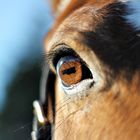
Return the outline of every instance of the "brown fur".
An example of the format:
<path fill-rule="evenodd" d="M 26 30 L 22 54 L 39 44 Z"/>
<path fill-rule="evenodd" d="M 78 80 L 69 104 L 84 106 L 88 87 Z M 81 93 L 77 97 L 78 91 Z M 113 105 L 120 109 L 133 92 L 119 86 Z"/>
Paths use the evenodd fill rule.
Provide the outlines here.
<path fill-rule="evenodd" d="M 56 112 L 55 123 L 53 132 L 53 136 L 55 140 L 133 140 L 139 140 L 140 138 L 140 74 L 139 69 L 133 73 L 133 77 L 129 80 L 125 77 L 127 72 L 122 70 L 117 76 L 113 76 L 113 72 L 107 65 L 103 63 L 93 51 L 84 44 L 81 41 L 83 37 L 79 32 L 95 31 L 98 26 L 103 22 L 103 18 L 106 14 L 108 12 L 104 9 L 97 13 L 91 8 L 101 9 L 110 3 L 114 3 L 114 0 L 99 0 L 101 1 L 93 0 L 73 0 L 70 4 L 66 9 L 57 19 L 54 25 L 52 30 L 49 34 L 45 42 L 46 48 L 47 53 L 60 47 L 62 47 L 57 44 L 62 44 L 64 43 L 71 47 L 90 67 L 95 69 L 100 75 L 100 84 L 94 89 L 90 90 L 82 96 L 80 92 L 77 96 L 69 96 L 64 93 L 60 86 L 60 81 L 57 77 L 55 92 L 56 98 Z M 53 66 L 50 67 L 54 70 Z"/>
<path fill-rule="evenodd" d="M 117 84 L 114 84 L 110 90 L 106 92 L 91 92 L 90 95 L 79 99 L 78 98 L 73 101 L 73 99 L 68 100 L 63 106 L 61 110 L 57 112 L 56 124 L 55 131 L 55 136 L 54 134 L 55 139 L 64 140 L 66 139 L 71 140 L 75 139 L 86 140 L 84 139 L 91 140 L 131 140 L 131 139 L 135 140 L 139 140 L 140 136 L 140 126 L 139 128 L 140 120 L 140 112 L 139 114 L 140 106 L 140 95 L 136 92 L 140 91 L 139 85 L 139 81 L 140 79 L 136 78 L 136 80 L 134 77 L 134 81 L 131 82 L 133 83 L 128 83 L 120 79 L 118 79 Z M 55 92 L 60 96 L 62 96 L 62 90 L 61 92 Z M 62 102 L 64 97 L 60 97 Z M 138 78 L 139 74 L 135 76 Z M 129 89 L 128 87 L 129 84 Z"/>

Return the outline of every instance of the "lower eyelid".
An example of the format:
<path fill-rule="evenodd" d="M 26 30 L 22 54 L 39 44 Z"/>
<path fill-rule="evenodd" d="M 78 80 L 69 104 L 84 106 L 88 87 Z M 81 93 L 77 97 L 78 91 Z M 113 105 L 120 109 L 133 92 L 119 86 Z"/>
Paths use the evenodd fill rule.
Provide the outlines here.
<path fill-rule="evenodd" d="M 67 95 L 75 95 L 79 93 L 83 93 L 81 94 L 85 93 L 83 92 L 87 93 L 85 92 L 94 86 L 94 80 L 92 79 L 86 79 L 88 80 L 84 80 L 79 83 L 75 85 L 73 85 L 69 87 L 64 86 L 61 82 L 61 85 L 63 89 Z"/>

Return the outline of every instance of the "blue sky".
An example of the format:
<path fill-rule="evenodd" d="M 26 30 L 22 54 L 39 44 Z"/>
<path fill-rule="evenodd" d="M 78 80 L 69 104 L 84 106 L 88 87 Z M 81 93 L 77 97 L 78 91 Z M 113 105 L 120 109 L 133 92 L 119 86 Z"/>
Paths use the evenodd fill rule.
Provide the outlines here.
<path fill-rule="evenodd" d="M 48 7 L 47 0 L 0 0 L 0 110 L 2 109 L 6 96 L 8 84 L 11 82 L 19 67 L 21 67 L 21 62 L 26 59 L 28 63 L 32 63 L 35 58 L 39 56 L 41 54 L 44 34 L 46 33 L 53 20 Z"/>

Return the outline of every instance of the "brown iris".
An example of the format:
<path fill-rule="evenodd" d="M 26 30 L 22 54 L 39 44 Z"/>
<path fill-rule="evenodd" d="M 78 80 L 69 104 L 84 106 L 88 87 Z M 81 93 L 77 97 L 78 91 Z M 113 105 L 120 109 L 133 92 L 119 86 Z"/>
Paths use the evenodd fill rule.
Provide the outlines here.
<path fill-rule="evenodd" d="M 61 78 L 62 82 L 68 86 L 73 85 L 71 84 L 76 84 L 82 80 L 82 65 L 80 61 L 76 59 L 75 60 L 67 61 L 63 62 L 60 66 L 59 70 L 58 70 L 60 78 Z"/>

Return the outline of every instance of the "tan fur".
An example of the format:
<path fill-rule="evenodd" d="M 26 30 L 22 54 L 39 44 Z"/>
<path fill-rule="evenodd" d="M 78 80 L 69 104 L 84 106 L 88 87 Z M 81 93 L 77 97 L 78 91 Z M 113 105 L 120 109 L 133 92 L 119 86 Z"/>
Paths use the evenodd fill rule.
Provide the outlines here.
<path fill-rule="evenodd" d="M 103 22 L 103 18 L 106 14 L 107 10 L 103 10 L 99 13 L 96 13 L 96 11 L 92 11 L 93 9 L 92 7 L 100 8 L 110 3 L 116 2 L 113 0 L 101 0 L 97 2 L 97 0 L 83 0 L 76 2 L 79 0 L 73 0 L 70 4 L 62 14 L 58 17 L 52 30 L 48 36 L 45 42 L 46 46 L 46 52 L 48 53 L 52 50 L 62 46 L 57 45 L 63 43 L 64 43 L 70 46 L 85 61 L 93 71 L 97 72 L 99 76 L 98 84 L 90 90 L 89 89 L 88 94 L 82 94 L 80 93 L 75 96 L 70 96 L 66 95 L 60 86 L 60 81 L 57 77 L 55 92 L 56 98 L 56 110 L 55 125 L 53 131 L 53 138 L 56 140 L 140 140 L 140 72 L 138 71 L 134 73 L 132 79 L 128 81 L 124 75 L 126 74 L 126 71 L 121 71 L 115 79 L 112 75 L 112 71 L 98 58 L 98 56 L 84 44 L 83 45 L 81 41 L 83 37 L 78 31 L 84 32 L 87 31 L 94 31 Z M 107 89 L 105 89 L 109 80 L 111 83 Z M 55 69 L 51 66 L 53 70 Z"/>
<path fill-rule="evenodd" d="M 135 140 L 139 140 L 140 136 L 140 125 L 139 127 L 140 121 L 140 95 L 136 92 L 140 92 L 139 81 L 140 79 L 137 78 L 131 83 L 124 82 L 120 77 L 108 92 L 93 92 L 91 91 L 89 95 L 81 98 L 72 99 L 68 99 L 62 104 L 63 108 L 59 103 L 58 108 L 62 107 L 57 113 L 56 122 L 56 126 L 54 132 L 54 136 L 56 140 L 76 140 L 78 139 L 83 140 L 87 139 L 88 140 L 131 140 L 131 139 Z M 60 93 L 57 88 L 56 93 L 57 95 L 61 96 L 61 100 L 56 102 L 61 102 L 66 100 L 62 90 Z M 139 73 L 136 77 L 140 77 Z"/>

